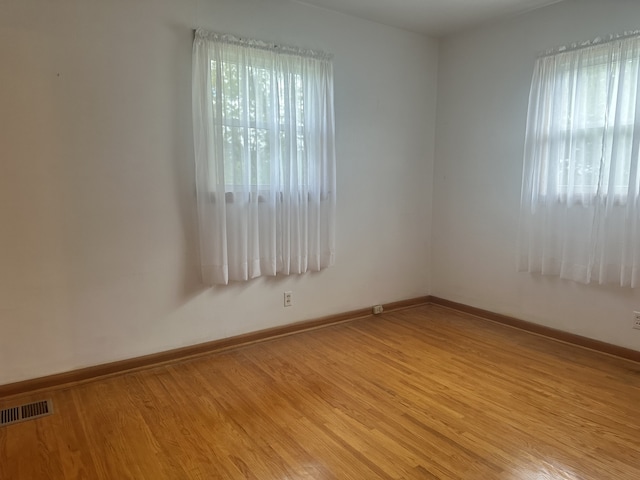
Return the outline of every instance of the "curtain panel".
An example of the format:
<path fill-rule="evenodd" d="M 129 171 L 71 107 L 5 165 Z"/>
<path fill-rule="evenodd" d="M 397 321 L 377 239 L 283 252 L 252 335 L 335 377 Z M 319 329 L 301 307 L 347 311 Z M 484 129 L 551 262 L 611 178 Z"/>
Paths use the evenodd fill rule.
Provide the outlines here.
<path fill-rule="evenodd" d="M 573 46 L 544 54 L 536 62 L 532 83 L 526 132 L 520 223 L 518 270 L 557 276 L 583 283 L 616 283 L 622 286 L 637 287 L 640 283 L 640 178 L 638 167 L 640 138 L 640 37 L 635 34 Z"/>
<path fill-rule="evenodd" d="M 319 270 L 334 264 L 335 251 L 336 182 L 335 171 L 333 69 L 330 55 L 323 53 L 197 30 L 193 46 L 192 82 L 194 138 L 201 267 L 204 282 L 210 285 L 247 280 L 264 275 L 295 274 Z"/>

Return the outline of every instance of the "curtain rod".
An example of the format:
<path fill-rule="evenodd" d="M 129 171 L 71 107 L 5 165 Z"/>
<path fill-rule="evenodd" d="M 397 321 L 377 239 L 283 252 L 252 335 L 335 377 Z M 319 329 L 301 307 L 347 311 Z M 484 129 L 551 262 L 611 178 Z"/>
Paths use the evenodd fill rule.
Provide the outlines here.
<path fill-rule="evenodd" d="M 330 54 L 322 51 L 301 48 L 293 46 L 271 43 L 260 40 L 241 37 L 229 34 L 224 34 L 205 30 L 200 27 L 194 31 L 196 39 L 203 39 L 221 43 L 253 48 L 285 54 L 330 61 L 334 56 Z"/>
<path fill-rule="evenodd" d="M 542 58 L 589 48 L 595 46 L 604 45 L 618 41 L 636 37 L 640 38 L 640 30 L 633 31 L 628 31 L 621 34 L 614 34 L 603 37 L 599 37 L 585 42 L 578 42 L 563 46 L 550 49 L 540 54 L 538 58 Z"/>

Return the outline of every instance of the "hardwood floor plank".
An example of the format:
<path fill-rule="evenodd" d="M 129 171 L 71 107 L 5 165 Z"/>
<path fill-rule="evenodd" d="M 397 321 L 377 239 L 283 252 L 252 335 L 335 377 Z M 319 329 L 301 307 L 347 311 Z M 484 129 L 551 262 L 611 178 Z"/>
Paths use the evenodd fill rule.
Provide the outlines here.
<path fill-rule="evenodd" d="M 73 399 L 73 393 L 68 390 L 61 390 L 54 408 L 57 414 L 46 417 L 47 422 L 40 422 L 43 427 L 47 424 L 48 434 L 54 437 L 46 442 L 57 445 L 58 455 L 62 463 L 61 478 L 78 479 L 89 479 L 97 477 L 90 454 L 84 447 L 87 443 Z M 60 435 L 59 432 L 65 432 L 65 435 Z"/>
<path fill-rule="evenodd" d="M 333 359 L 341 359 L 345 369 L 344 373 L 338 370 L 338 365 L 334 362 L 334 382 L 338 382 L 343 378 L 348 379 L 345 389 L 340 397 L 349 398 L 349 393 L 358 388 L 358 396 L 364 401 L 362 406 L 368 406 L 368 421 L 375 417 L 375 424 L 379 429 L 386 421 L 392 430 L 396 431 L 401 427 L 402 417 L 394 417 L 394 412 L 400 413 L 409 409 L 418 416 L 434 407 L 448 409 L 442 405 L 431 405 L 423 402 L 428 402 L 427 397 L 421 398 L 419 403 L 414 403 L 411 398 L 417 399 L 416 392 L 410 389 L 404 389 L 396 383 L 388 384 L 393 380 L 395 372 L 383 375 L 388 381 L 381 381 L 378 372 L 372 380 L 367 378 L 371 371 L 368 365 L 357 363 L 360 361 L 352 354 L 344 354 L 351 349 L 335 346 L 336 338 L 326 343 L 334 348 L 329 356 Z M 441 444 L 439 440 L 443 435 L 438 432 L 438 427 L 447 428 L 446 424 L 441 424 L 429 430 L 424 429 L 419 432 L 411 432 L 406 438 L 411 438 L 416 434 L 421 434 L 422 451 L 426 446 L 431 453 L 431 457 L 421 459 L 428 462 L 430 468 L 449 478 L 455 478 L 454 473 L 447 469 L 446 464 L 438 464 L 435 460 L 437 453 L 447 454 L 440 450 Z M 459 463 L 470 465 L 477 459 L 462 456 Z M 340 408 L 350 410 L 358 410 L 358 406 L 349 406 L 342 404 Z M 351 380 L 353 378 L 361 378 L 365 381 L 355 385 Z M 403 391 L 401 396 L 395 393 L 397 386 Z M 347 338 L 346 332 L 341 332 L 341 337 Z M 352 375 L 357 368 L 358 375 Z M 411 425 L 404 421 L 404 426 Z M 312 351 L 318 351 L 312 347 Z"/>
<path fill-rule="evenodd" d="M 168 365 L 32 395 L 0 399 L 0 408 L 51 397 L 55 406 L 55 415 L 0 428 L 0 478 L 4 480 L 41 479 L 261 479 L 418 479 L 591 480 L 640 478 L 640 364 L 547 339 L 437 306 L 421 306 L 289 336 Z"/>
<path fill-rule="evenodd" d="M 255 429 L 261 426 L 267 431 L 267 441 L 275 432 L 275 438 L 282 438 L 287 433 L 281 431 L 283 426 L 289 431 L 295 426 L 302 427 L 301 431 L 295 431 L 293 437 L 288 439 L 288 445 L 301 443 L 304 449 L 321 452 L 321 456 L 326 456 L 328 451 L 345 451 L 345 445 L 340 443 L 323 422 L 310 425 L 317 417 L 323 419 L 329 412 L 322 410 L 316 399 L 306 396 L 298 383 L 292 381 L 290 374 L 283 384 L 274 383 L 264 372 L 250 378 L 250 371 L 245 368 L 243 372 L 245 382 L 238 382 L 234 379 L 240 372 L 223 363 L 215 373 L 217 379 L 223 378 L 227 387 L 224 397 L 224 402 L 230 402 L 230 408 L 232 412 L 238 408 L 250 412 L 250 421 L 244 422 L 247 428 Z M 342 455 L 338 460 L 341 464 L 341 471 L 350 470 L 352 462 L 343 462 Z M 242 353 L 235 355 L 234 361 L 242 362 Z M 251 435 L 259 436 L 260 432 L 250 431 Z M 333 475 L 327 478 L 339 478 L 339 475 Z M 254 385 L 248 390 L 245 385 Z M 309 418 L 308 412 L 315 414 Z M 299 442 L 302 438 L 306 442 Z M 243 349 L 244 352 L 251 349 Z"/>

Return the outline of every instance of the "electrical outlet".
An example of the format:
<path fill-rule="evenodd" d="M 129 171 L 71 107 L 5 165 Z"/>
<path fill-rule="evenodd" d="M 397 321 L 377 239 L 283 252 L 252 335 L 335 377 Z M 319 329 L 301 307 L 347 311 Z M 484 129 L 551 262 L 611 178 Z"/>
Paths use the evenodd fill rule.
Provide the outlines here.
<path fill-rule="evenodd" d="M 284 294 L 284 307 L 289 307 L 293 305 L 292 300 L 292 291 L 285 291 Z"/>
<path fill-rule="evenodd" d="M 633 328 L 636 329 L 640 330 L 640 312 L 636 311 L 634 311 L 634 321 Z"/>
<path fill-rule="evenodd" d="M 372 307 L 372 313 L 377 315 L 383 313 L 383 306 L 381 305 L 376 305 Z"/>

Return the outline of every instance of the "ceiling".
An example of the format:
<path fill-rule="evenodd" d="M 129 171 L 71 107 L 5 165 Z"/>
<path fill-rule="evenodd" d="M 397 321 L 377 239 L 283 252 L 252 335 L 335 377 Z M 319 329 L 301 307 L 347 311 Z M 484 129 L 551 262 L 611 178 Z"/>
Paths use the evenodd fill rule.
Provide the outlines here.
<path fill-rule="evenodd" d="M 437 37 L 456 32 L 492 19 L 518 14 L 558 2 L 563 0 L 300 0 L 301 2 L 337 11 L 384 24 Z"/>

